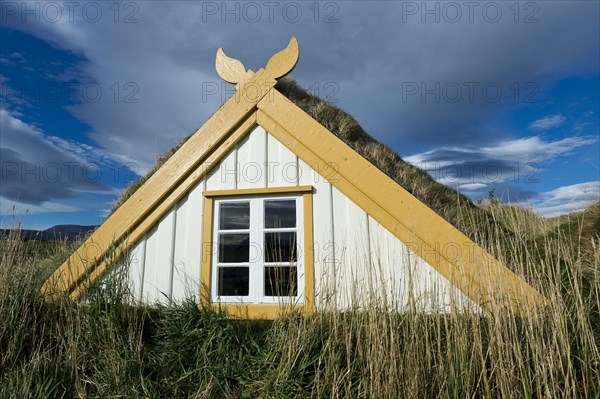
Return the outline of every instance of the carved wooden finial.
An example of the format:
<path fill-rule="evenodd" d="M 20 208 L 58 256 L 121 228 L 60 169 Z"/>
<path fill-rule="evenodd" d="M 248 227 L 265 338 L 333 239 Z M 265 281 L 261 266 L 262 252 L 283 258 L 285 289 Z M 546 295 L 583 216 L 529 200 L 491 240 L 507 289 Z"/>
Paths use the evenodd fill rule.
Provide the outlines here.
<path fill-rule="evenodd" d="M 265 69 L 268 75 L 275 79 L 277 79 L 286 75 L 294 68 L 298 61 L 299 57 L 299 47 L 296 39 L 293 35 L 287 47 L 281 51 L 273 55 L 268 62 Z"/>
<path fill-rule="evenodd" d="M 280 78 L 288 74 L 295 66 L 299 58 L 299 50 L 296 38 L 292 36 L 291 40 L 286 48 L 272 56 L 265 67 L 265 74 L 274 79 Z M 242 83 L 248 80 L 255 72 L 245 69 L 244 65 L 239 60 L 229 57 L 223 52 L 222 48 L 218 48 L 215 65 L 218 73 L 221 78 L 230 83 L 235 84 Z"/>

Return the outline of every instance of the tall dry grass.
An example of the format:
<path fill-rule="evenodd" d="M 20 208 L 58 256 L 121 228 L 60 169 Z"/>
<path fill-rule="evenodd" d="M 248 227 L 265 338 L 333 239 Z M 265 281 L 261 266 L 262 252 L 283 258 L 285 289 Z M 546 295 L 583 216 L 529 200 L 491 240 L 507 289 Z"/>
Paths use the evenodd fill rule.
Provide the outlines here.
<path fill-rule="evenodd" d="M 47 305 L 36 296 L 46 268 L 71 249 L 57 243 L 51 252 L 41 255 L 14 237 L 0 240 L 0 397 L 15 398 L 91 397 L 306 398 L 469 398 L 473 397 L 524 398 L 595 398 L 600 391 L 600 320 L 599 237 L 586 229 L 590 215 L 580 214 L 561 221 L 547 220 L 511 207 L 489 206 L 487 210 L 496 222 L 490 226 L 474 218 L 466 221 L 480 228 L 479 240 L 548 298 L 549 305 L 535 314 L 521 316 L 505 311 L 429 313 L 415 308 L 402 313 L 390 311 L 383 302 L 373 302 L 349 311 L 322 310 L 310 316 L 290 314 L 271 322 L 236 321 L 208 310 L 198 310 L 195 299 L 179 305 L 156 308 L 134 307 L 128 304 L 127 282 L 117 277 L 97 288 L 84 303 L 59 302 Z"/>

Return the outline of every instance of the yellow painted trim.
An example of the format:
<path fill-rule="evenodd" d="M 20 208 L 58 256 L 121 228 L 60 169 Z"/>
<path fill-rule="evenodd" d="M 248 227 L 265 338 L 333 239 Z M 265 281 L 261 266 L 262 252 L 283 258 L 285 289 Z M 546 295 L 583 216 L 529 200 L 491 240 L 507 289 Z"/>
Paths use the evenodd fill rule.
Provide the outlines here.
<path fill-rule="evenodd" d="M 288 187 L 280 187 L 258 188 L 245 189 L 229 190 L 224 190 L 206 191 L 202 194 L 206 197 L 225 196 L 234 196 L 259 195 L 263 195 L 283 193 L 294 193 L 313 192 L 313 186 L 290 186 Z"/>
<path fill-rule="evenodd" d="M 213 304 L 209 307 L 218 311 L 224 311 L 229 317 L 237 319 L 258 319 L 271 320 L 277 318 L 278 316 L 287 314 L 291 312 L 297 312 L 305 314 L 309 314 L 313 312 L 304 305 L 287 304 L 281 303 L 283 304 Z M 201 310 L 207 308 L 202 304 L 198 306 Z"/>
<path fill-rule="evenodd" d="M 274 319 L 279 315 L 291 311 L 299 311 L 305 313 L 315 312 L 314 243 L 313 216 L 313 186 L 292 186 L 290 187 L 275 187 L 254 189 L 228 190 L 206 192 L 204 198 L 204 207 L 202 255 L 200 282 L 200 296 L 201 300 L 200 307 L 210 307 L 226 311 L 231 316 L 236 318 L 259 319 Z M 210 303 L 210 295 L 213 246 L 212 228 L 213 224 L 214 201 L 215 197 L 224 197 L 234 195 L 269 195 L 276 193 L 291 193 L 302 194 L 303 203 L 304 253 L 304 304 L 254 304 Z"/>
<path fill-rule="evenodd" d="M 314 229 L 313 225 L 314 221 L 313 202 L 313 192 L 311 186 L 311 190 L 303 194 L 304 235 L 304 275 L 305 279 L 304 296 L 304 311 L 309 312 L 313 312 L 316 310 L 315 297 L 315 283 L 314 260 Z"/>
<path fill-rule="evenodd" d="M 213 243 L 212 235 L 214 198 L 209 196 L 204 198 L 203 234 L 201 270 L 200 281 L 200 294 L 201 304 L 204 306 L 210 306 L 210 297 L 211 277 L 212 265 Z"/>
<path fill-rule="evenodd" d="M 499 305 L 521 312 L 526 312 L 548 301 L 541 294 L 441 217 L 325 128 L 276 90 L 272 89 L 258 104 L 257 123 L 306 163 L 318 171 L 326 166 L 335 168 L 335 174 L 328 179 L 333 185 L 365 211 L 470 298 L 482 307 L 489 309 Z M 451 259 L 447 254 L 453 250 L 460 254 Z"/>

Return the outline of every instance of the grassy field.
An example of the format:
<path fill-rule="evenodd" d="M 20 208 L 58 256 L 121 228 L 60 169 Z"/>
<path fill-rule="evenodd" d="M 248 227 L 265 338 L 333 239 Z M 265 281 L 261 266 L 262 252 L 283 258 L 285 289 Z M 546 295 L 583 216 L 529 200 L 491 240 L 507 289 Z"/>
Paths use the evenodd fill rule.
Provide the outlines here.
<path fill-rule="evenodd" d="M 483 226 L 475 216 L 470 222 L 481 227 L 479 240 L 550 299 L 550 305 L 533 316 L 521 317 L 505 312 L 429 314 L 415 310 L 399 314 L 378 303 L 344 313 L 325 309 L 311 316 L 289 315 L 273 321 L 233 321 L 220 314 L 197 308 L 195 297 L 181 304 L 164 307 L 136 307 L 129 305 L 126 280 L 116 278 L 108 285 L 92 291 L 85 304 L 76 304 L 67 300 L 49 304 L 40 300 L 36 292 L 45 275 L 74 249 L 66 243 L 43 244 L 6 238 L 0 241 L 0 398 L 9 398 L 339 398 L 577 398 L 600 398 L 600 277 L 600 203 L 583 213 L 547 220 L 525 209 L 492 203 L 480 207 L 494 222 Z"/>

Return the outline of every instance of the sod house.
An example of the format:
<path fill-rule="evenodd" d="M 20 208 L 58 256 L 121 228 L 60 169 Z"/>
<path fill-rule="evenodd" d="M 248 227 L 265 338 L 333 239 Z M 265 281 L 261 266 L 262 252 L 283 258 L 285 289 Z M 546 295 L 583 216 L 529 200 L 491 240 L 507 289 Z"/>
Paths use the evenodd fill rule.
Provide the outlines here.
<path fill-rule="evenodd" d="M 339 309 L 372 305 L 395 311 L 416 309 L 434 312 L 469 309 L 479 311 L 498 305 L 524 312 L 545 301 L 544 297 L 455 226 L 459 217 L 456 206 L 476 207 L 454 191 L 435 183 L 427 174 L 403 162 L 397 154 L 369 137 L 350 116 L 302 91 L 293 81 L 281 79 L 294 68 L 300 54 L 294 37 L 287 48 L 271 57 L 265 68 L 255 72 L 245 69 L 240 61 L 227 57 L 220 48 L 215 63 L 220 77 L 236 86 L 236 93 L 127 197 L 97 230 L 46 280 L 41 292 L 49 298 L 66 295 L 76 300 L 83 297 L 89 286 L 109 277 L 124 266 L 133 302 L 151 304 L 176 302 L 193 295 L 201 306 L 218 307 L 239 318 L 272 318 L 290 308 L 305 312 L 331 307 Z"/>

